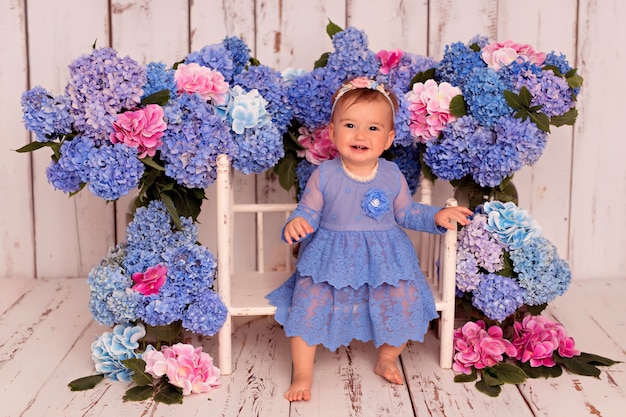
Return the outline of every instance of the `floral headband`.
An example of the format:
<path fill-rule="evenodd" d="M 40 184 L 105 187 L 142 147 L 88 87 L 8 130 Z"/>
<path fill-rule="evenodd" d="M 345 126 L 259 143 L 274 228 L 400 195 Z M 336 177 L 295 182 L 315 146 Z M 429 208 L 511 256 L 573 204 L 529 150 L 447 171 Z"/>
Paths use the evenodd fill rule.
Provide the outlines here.
<path fill-rule="evenodd" d="M 343 84 L 338 90 L 334 99 L 331 111 L 331 115 L 333 114 L 337 103 L 341 97 L 349 91 L 366 88 L 380 92 L 387 100 L 391 106 L 392 114 L 392 120 L 395 120 L 395 107 L 389 93 L 384 87 L 383 83 L 370 79 L 364 76 L 361 76 L 353 79 Z"/>

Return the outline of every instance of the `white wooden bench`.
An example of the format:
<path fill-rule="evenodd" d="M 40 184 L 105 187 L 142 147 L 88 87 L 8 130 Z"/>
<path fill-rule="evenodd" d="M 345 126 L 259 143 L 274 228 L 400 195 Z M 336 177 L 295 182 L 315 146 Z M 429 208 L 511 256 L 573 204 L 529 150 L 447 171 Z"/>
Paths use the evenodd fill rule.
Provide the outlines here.
<path fill-rule="evenodd" d="M 234 202 L 234 191 L 232 183 L 232 170 L 227 155 L 219 155 L 217 163 L 217 258 L 218 262 L 217 281 L 217 289 L 228 309 L 229 315 L 218 336 L 219 350 L 219 366 L 223 375 L 232 374 L 232 347 L 233 317 L 274 315 L 276 309 L 264 297 L 289 277 L 292 273 L 291 247 L 284 243 L 284 265 L 279 271 L 266 267 L 266 260 L 264 230 L 264 215 L 268 213 L 283 213 L 285 221 L 297 204 L 242 204 Z M 435 297 L 436 307 L 440 314 L 439 327 L 440 345 L 440 366 L 447 369 L 451 367 L 452 357 L 455 298 L 456 241 L 458 233 L 454 230 L 441 235 L 419 233 L 416 244 L 422 268 Z M 256 217 L 255 237 L 256 255 L 256 267 L 254 271 L 237 271 L 235 259 L 235 239 L 252 239 L 252 233 L 245 236 L 235 236 L 233 232 L 236 214 L 254 213 Z M 420 189 L 421 194 L 420 203 L 431 204 L 432 183 L 423 179 Z M 456 205 L 456 200 L 450 198 L 445 205 Z M 279 231 L 272 229 L 271 234 L 279 235 Z"/>

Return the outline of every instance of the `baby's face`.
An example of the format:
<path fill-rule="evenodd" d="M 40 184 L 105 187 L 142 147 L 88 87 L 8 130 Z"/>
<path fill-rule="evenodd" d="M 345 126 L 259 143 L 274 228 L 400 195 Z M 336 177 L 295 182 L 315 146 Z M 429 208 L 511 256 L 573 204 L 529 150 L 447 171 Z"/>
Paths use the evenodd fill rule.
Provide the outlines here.
<path fill-rule="evenodd" d="M 379 99 L 368 101 L 351 102 L 347 100 L 339 104 L 335 110 L 329 129 L 330 136 L 346 164 L 355 166 L 372 166 L 385 150 L 391 146 L 395 133 L 393 128 L 392 111 L 389 103 L 383 96 Z"/>

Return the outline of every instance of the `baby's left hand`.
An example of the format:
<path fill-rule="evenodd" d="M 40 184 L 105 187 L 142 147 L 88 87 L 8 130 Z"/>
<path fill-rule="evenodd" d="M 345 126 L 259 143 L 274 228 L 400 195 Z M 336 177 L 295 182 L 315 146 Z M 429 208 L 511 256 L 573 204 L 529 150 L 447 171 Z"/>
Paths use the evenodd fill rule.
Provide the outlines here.
<path fill-rule="evenodd" d="M 436 213 L 434 218 L 436 225 L 452 230 L 456 227 L 452 222 L 454 221 L 464 226 L 469 224 L 468 216 L 473 215 L 472 211 L 465 207 L 459 206 L 455 207 L 447 207 L 442 209 Z"/>

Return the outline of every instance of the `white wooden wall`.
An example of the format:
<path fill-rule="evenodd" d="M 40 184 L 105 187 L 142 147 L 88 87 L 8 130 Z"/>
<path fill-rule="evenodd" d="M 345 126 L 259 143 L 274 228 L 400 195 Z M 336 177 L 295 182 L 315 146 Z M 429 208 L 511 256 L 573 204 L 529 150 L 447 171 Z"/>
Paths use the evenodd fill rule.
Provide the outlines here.
<path fill-rule="evenodd" d="M 495 40 L 509 39 L 534 45 L 538 50 L 563 52 L 584 77 L 585 82 L 578 106 L 580 113 L 576 126 L 555 128 L 544 156 L 535 166 L 519 172 L 515 178 L 520 196 L 520 205 L 530 210 L 563 256 L 569 260 L 575 279 L 626 278 L 625 234 L 626 182 L 626 141 L 623 133 L 626 55 L 626 3 L 620 0 L 411 0 L 325 0 L 319 1 L 281 0 L 0 0 L 0 27 L 4 35 L 0 38 L 0 277 L 83 277 L 123 235 L 126 201 L 108 205 L 84 191 L 72 199 L 48 185 L 44 171 L 50 159 L 44 150 L 28 155 L 12 152 L 30 140 L 21 120 L 20 95 L 25 90 L 39 84 L 56 94 L 61 94 L 68 77 L 67 64 L 81 54 L 88 53 L 92 44 L 115 47 L 121 55 L 129 55 L 140 62 L 161 61 L 170 64 L 205 45 L 219 42 L 227 35 L 237 35 L 247 42 L 261 62 L 281 70 L 289 66 L 311 69 L 314 59 L 332 48 L 324 28 L 329 19 L 344 27 L 351 25 L 366 31 L 372 50 L 400 48 L 440 59 L 446 43 L 469 40 L 474 34 L 484 34 Z M 242 197 L 251 200 L 282 200 L 289 198 L 273 180 L 263 176 L 237 178 Z M 213 192 L 209 188 L 201 219 L 201 241 L 214 251 L 215 245 L 213 213 Z M 447 184 L 437 183 L 438 202 L 451 192 Z"/>

